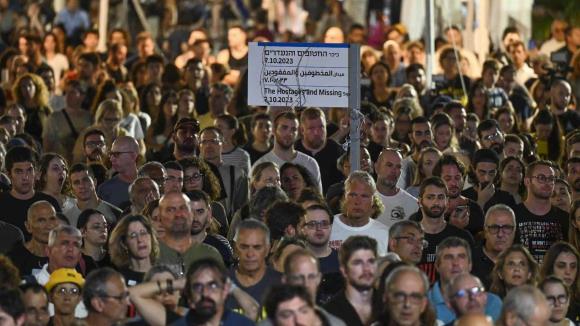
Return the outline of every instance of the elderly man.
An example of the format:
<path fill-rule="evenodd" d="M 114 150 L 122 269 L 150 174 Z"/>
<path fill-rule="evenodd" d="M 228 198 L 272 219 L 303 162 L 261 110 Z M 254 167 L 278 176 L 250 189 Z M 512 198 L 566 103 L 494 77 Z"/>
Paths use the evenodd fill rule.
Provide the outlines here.
<path fill-rule="evenodd" d="M 30 275 L 39 272 L 42 267 L 48 262 L 47 253 L 47 248 L 49 240 L 49 235 L 50 231 L 59 225 L 54 207 L 48 201 L 39 201 L 32 204 L 28 209 L 27 217 L 25 223 L 26 228 L 31 235 L 30 240 L 24 243 L 17 243 L 7 255 L 19 270 L 21 276 Z"/>
<path fill-rule="evenodd" d="M 375 202 L 375 198 L 377 195 L 376 186 L 372 177 L 367 172 L 359 171 L 355 171 L 349 176 L 345 182 L 345 193 L 342 213 L 335 216 L 330 238 L 330 246 L 335 249 L 339 249 L 344 241 L 351 236 L 356 235 L 366 235 L 376 240 L 378 244 L 378 255 L 383 256 L 387 253 L 388 241 L 388 227 L 372 218 L 382 211 L 382 207 L 376 207 Z"/>
<path fill-rule="evenodd" d="M 409 264 L 416 265 L 421 261 L 423 248 L 429 245 L 425 239 L 425 234 L 420 224 L 414 221 L 407 220 L 403 220 L 392 225 L 389 230 L 389 252 L 395 253 L 400 257 L 402 261 Z"/>
<path fill-rule="evenodd" d="M 428 307 L 427 293 L 429 286 L 428 280 L 425 274 L 416 267 L 403 265 L 395 268 L 386 279 L 383 299 L 384 305 L 384 309 L 388 312 L 388 316 L 391 318 L 390 322 L 396 325 L 422 325 L 422 318 Z"/>
<path fill-rule="evenodd" d="M 456 312 L 451 309 L 446 300 L 452 297 L 456 293 L 449 293 L 450 290 L 455 290 L 449 284 L 459 275 L 469 273 L 472 267 L 471 251 L 470 246 L 467 241 L 457 237 L 451 236 L 442 241 L 437 248 L 435 265 L 439 274 L 439 279 L 433 286 L 429 292 L 429 299 L 436 311 L 438 319 L 444 323 L 448 323 L 456 319 Z M 501 299 L 496 295 L 489 293 L 486 301 L 484 304 L 485 313 L 491 316 L 495 321 L 498 317 L 501 309 Z"/>
<path fill-rule="evenodd" d="M 85 320 L 88 325 L 93 325 L 112 326 L 126 319 L 127 309 L 129 305 L 129 294 L 123 276 L 118 272 L 105 266 L 90 273 L 85 281 L 83 295 L 83 302 L 89 312 Z"/>
<path fill-rule="evenodd" d="M 485 288 L 489 288 L 491 284 L 491 277 L 492 271 L 497 261 L 499 254 L 507 248 L 511 247 L 514 242 L 516 226 L 516 218 L 512 209 L 504 204 L 498 204 L 491 207 L 488 211 L 485 217 L 484 235 L 484 239 L 482 244 L 473 250 L 473 260 L 477 262 L 473 267 L 472 273 L 481 280 Z"/>
<path fill-rule="evenodd" d="M 445 299 L 448 305 L 456 315 L 458 319 L 467 314 L 474 313 L 484 314 L 488 296 L 480 280 L 476 277 L 468 273 L 456 275 L 447 286 L 447 295 Z M 453 320 L 446 325 L 453 325 Z"/>
<path fill-rule="evenodd" d="M 540 290 L 533 286 L 529 285 L 524 285 L 510 290 L 504 299 L 503 306 L 500 317 L 496 325 L 500 326 L 537 325 L 547 325 L 550 317 L 551 311 L 550 307 L 545 296 Z"/>
<path fill-rule="evenodd" d="M 159 199 L 160 193 L 157 183 L 152 179 L 148 177 L 139 177 L 133 181 L 129 187 L 129 193 L 131 205 L 129 214 L 136 215 L 141 214 L 147 203 L 154 200 Z"/>

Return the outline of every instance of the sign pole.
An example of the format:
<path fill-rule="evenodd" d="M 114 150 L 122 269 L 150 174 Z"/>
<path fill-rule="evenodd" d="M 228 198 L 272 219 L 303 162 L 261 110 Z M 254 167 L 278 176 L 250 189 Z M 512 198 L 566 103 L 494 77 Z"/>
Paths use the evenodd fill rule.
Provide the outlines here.
<path fill-rule="evenodd" d="M 362 123 L 364 123 L 362 114 L 360 112 L 360 90 L 360 71 L 361 67 L 360 56 L 360 45 L 356 44 L 350 44 L 348 61 L 349 63 L 348 75 L 349 95 L 350 130 L 350 159 L 351 172 L 355 171 L 360 169 L 360 155 L 361 133 Z"/>

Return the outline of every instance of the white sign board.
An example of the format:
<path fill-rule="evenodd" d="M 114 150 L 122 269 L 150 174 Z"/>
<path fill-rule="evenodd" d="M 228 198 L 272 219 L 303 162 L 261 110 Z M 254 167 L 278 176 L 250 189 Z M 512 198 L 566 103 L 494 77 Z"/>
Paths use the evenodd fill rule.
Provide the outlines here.
<path fill-rule="evenodd" d="M 299 43 L 280 43 L 252 42 L 249 48 L 248 77 L 248 104 L 259 106 L 316 107 L 349 107 L 349 67 L 348 62 L 349 44 Z"/>

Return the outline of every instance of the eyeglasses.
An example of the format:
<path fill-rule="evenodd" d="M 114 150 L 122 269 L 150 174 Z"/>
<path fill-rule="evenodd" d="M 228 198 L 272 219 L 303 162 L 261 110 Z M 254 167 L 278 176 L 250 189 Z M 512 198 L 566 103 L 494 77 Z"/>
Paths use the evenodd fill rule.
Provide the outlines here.
<path fill-rule="evenodd" d="M 220 284 L 214 281 L 207 283 L 193 283 L 190 288 L 195 293 L 199 294 L 203 294 L 207 288 L 208 292 L 215 293 L 217 292 L 223 288 L 223 285 Z"/>
<path fill-rule="evenodd" d="M 548 302 L 551 306 L 556 306 L 556 303 L 562 304 L 566 304 L 568 301 L 569 300 L 567 295 L 563 294 L 556 296 L 546 296 L 546 298 Z"/>
<path fill-rule="evenodd" d="M 185 176 L 183 180 L 185 182 L 190 182 L 195 180 L 196 181 L 200 179 L 205 175 L 201 173 L 196 173 L 190 176 Z"/>
<path fill-rule="evenodd" d="M 142 230 L 139 232 L 132 232 L 128 234 L 128 238 L 132 240 L 134 240 L 140 237 L 145 237 L 150 235 L 150 233 L 146 230 Z"/>
<path fill-rule="evenodd" d="M 515 227 L 514 225 L 508 225 L 510 224 L 503 225 L 493 224 L 491 225 L 487 225 L 486 227 L 491 234 L 497 234 L 502 231 L 504 232 L 502 233 L 510 234 L 514 231 Z"/>
<path fill-rule="evenodd" d="M 408 302 L 414 305 L 417 305 L 421 303 L 425 297 L 425 294 L 415 292 L 407 294 L 408 293 L 402 292 L 393 292 L 395 293 L 390 293 L 390 296 L 395 303 L 403 303 Z"/>
<path fill-rule="evenodd" d="M 547 176 L 540 174 L 541 175 L 531 176 L 529 177 L 537 179 L 538 182 L 542 184 L 554 184 L 556 179 L 556 177 L 552 176 Z"/>
<path fill-rule="evenodd" d="M 84 145 L 90 148 L 103 147 L 105 147 L 105 142 L 99 141 L 89 141 Z"/>
<path fill-rule="evenodd" d="M 328 229 L 331 225 L 332 224 L 328 221 L 311 221 L 303 224 L 307 228 L 312 230 L 320 228 L 321 229 Z"/>
<path fill-rule="evenodd" d="M 400 237 L 395 237 L 396 240 L 406 240 L 407 243 L 413 245 L 418 244 L 422 246 L 423 248 L 428 247 L 428 241 L 423 238 L 416 238 L 413 236 L 398 236 Z"/>
<path fill-rule="evenodd" d="M 496 131 L 495 133 L 482 137 L 483 140 L 488 141 L 492 141 L 497 140 L 501 138 L 501 133 Z"/>
<path fill-rule="evenodd" d="M 482 287 L 475 287 L 467 289 L 462 289 L 456 292 L 453 296 L 455 298 L 460 299 L 467 298 L 465 297 L 473 298 L 478 296 L 485 292 L 485 289 Z"/>
<path fill-rule="evenodd" d="M 109 298 L 116 299 L 116 300 L 121 302 L 127 299 L 129 296 L 130 295 L 128 291 L 116 296 L 105 294 L 100 296 L 104 298 Z"/>
<path fill-rule="evenodd" d="M 129 153 L 134 153 L 130 151 L 113 151 L 115 152 L 110 152 L 110 157 L 118 157 L 122 154 Z"/>
<path fill-rule="evenodd" d="M 76 296 L 80 295 L 80 289 L 76 287 L 70 288 L 63 287 L 59 289 L 57 289 L 55 290 L 55 294 L 59 296 L 63 296 L 67 295 Z"/>

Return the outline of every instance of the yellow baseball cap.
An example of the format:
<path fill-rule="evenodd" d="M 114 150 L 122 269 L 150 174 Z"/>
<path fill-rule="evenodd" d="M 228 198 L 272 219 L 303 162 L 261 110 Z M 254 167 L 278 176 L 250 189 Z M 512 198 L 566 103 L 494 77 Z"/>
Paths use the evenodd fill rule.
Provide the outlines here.
<path fill-rule="evenodd" d="M 75 284 L 81 288 L 83 287 L 85 281 L 82 275 L 74 269 L 66 268 L 61 268 L 54 271 L 50 276 L 49 280 L 45 286 L 46 290 L 50 293 L 50 292 L 56 285 L 64 283 L 71 283 Z"/>

